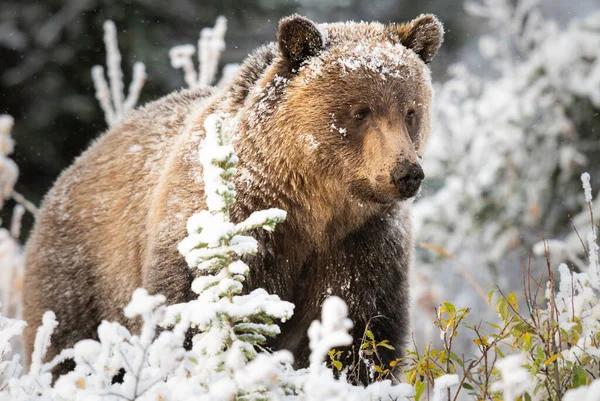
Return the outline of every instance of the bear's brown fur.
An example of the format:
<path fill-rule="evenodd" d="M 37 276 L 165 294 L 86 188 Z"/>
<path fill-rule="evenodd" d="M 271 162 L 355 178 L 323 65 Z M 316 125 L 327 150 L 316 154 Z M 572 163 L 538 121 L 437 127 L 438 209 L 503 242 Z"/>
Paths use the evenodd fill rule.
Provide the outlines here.
<path fill-rule="evenodd" d="M 346 299 L 354 326 L 352 333 L 357 347 L 367 324 L 378 339 L 388 339 L 397 350 L 383 355 L 386 361 L 399 355 L 409 328 L 408 272 L 412 249 L 410 205 L 423 176 L 418 163 L 428 137 L 432 92 L 428 64 L 441 45 L 443 30 L 437 18 L 427 14 L 403 25 L 384 25 L 376 23 L 341 23 L 317 25 L 297 15 L 280 21 L 277 43 L 261 47 L 245 61 L 236 79 L 224 91 L 192 90 L 172 94 L 132 113 L 127 120 L 101 137 L 63 173 L 45 199 L 26 249 L 24 316 L 29 325 L 26 331 L 26 354 L 31 354 L 35 331 L 45 310 L 54 310 L 59 322 L 48 357 L 84 338 L 93 338 L 101 319 L 117 321 L 135 330 L 135 323 L 124 318 L 122 310 L 137 286 L 166 296 L 169 304 L 194 299 L 190 286 L 194 274 L 177 251 L 177 243 L 185 237 L 186 218 L 206 207 L 198 153 L 205 118 L 215 111 L 225 118 L 240 160 L 235 181 L 239 198 L 231 214 L 236 221 L 259 209 L 278 207 L 288 212 L 288 219 L 272 233 L 258 232 L 259 254 L 246 259 L 251 268 L 248 289 L 262 287 L 295 304 L 295 316 L 283 326 L 275 347 L 292 350 L 299 366 L 307 365 L 308 351 L 306 332 L 311 321 L 319 318 L 321 302 L 331 294 Z"/>

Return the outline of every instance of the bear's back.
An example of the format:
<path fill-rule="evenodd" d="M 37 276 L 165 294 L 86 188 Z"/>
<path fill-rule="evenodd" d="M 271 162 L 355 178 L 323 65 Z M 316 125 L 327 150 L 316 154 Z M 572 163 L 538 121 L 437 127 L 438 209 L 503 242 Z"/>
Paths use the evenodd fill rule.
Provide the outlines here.
<path fill-rule="evenodd" d="M 122 322 L 121 306 L 126 304 L 134 289 L 141 286 L 141 268 L 145 255 L 146 222 L 154 190 L 171 152 L 181 135 L 186 119 L 212 95 L 212 90 L 199 89 L 179 91 L 154 102 L 131 113 L 126 120 L 100 137 L 61 175 L 44 199 L 25 250 L 26 278 L 25 283 L 24 318 L 30 324 L 26 334 L 26 345 L 31 345 L 34 330 L 46 310 L 56 310 L 58 320 L 70 325 L 79 319 L 113 318 Z M 71 316 L 70 312 L 86 310 L 90 316 Z M 72 345 L 67 339 L 62 346 Z M 79 334 L 73 333 L 73 341 Z"/>

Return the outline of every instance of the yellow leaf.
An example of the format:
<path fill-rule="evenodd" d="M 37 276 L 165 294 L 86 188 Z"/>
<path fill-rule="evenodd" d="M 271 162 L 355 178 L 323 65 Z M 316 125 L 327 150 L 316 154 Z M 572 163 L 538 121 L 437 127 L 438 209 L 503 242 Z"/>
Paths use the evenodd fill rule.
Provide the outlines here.
<path fill-rule="evenodd" d="M 508 294 L 508 302 L 511 307 L 516 311 L 518 312 L 518 302 L 517 298 L 515 294 L 511 292 L 511 293 Z"/>
<path fill-rule="evenodd" d="M 544 364 L 546 366 L 551 363 L 555 361 L 557 358 L 559 354 L 557 354 L 559 353 L 555 354 L 550 358 L 545 361 Z"/>
<path fill-rule="evenodd" d="M 488 337 L 484 335 L 480 337 L 482 338 L 477 338 L 473 340 L 474 343 L 478 345 L 485 345 L 485 346 L 489 345 L 488 341 Z"/>
<path fill-rule="evenodd" d="M 82 378 L 76 381 L 76 383 L 77 387 L 81 389 L 85 389 L 85 379 Z"/>
<path fill-rule="evenodd" d="M 525 346 L 525 350 L 527 351 L 531 350 L 532 346 L 532 338 L 530 333 L 528 332 L 526 332 L 523 336 L 523 341 Z"/>

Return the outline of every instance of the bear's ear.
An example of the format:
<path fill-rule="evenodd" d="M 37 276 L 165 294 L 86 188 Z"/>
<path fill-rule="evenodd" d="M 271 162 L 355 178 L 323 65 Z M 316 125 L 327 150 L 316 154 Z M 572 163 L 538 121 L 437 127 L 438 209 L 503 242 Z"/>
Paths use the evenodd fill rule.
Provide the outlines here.
<path fill-rule="evenodd" d="M 292 68 L 296 68 L 306 59 L 317 54 L 323 46 L 323 36 L 315 24 L 309 20 L 298 15 L 292 15 L 281 20 L 279 24 L 278 33 L 278 41 L 279 51 L 285 60 L 289 62 Z"/>
<path fill-rule="evenodd" d="M 396 35 L 404 46 L 414 51 L 426 64 L 430 63 L 442 44 L 444 32 L 443 26 L 439 19 L 433 15 L 429 14 L 424 14 L 410 22 L 399 25 L 394 24 L 390 26 L 392 33 Z"/>

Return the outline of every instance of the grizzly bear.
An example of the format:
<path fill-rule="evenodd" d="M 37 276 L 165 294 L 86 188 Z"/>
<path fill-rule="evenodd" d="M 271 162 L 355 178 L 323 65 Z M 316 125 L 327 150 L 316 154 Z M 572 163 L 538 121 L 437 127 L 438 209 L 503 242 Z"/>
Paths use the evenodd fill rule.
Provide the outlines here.
<path fill-rule="evenodd" d="M 400 356 L 409 330 L 409 272 L 413 245 L 411 233 L 411 203 L 424 176 L 419 162 L 429 135 L 432 92 L 429 64 L 444 38 L 442 24 L 433 15 L 423 15 L 406 24 L 354 23 L 316 24 L 300 16 L 285 17 L 279 24 L 277 42 L 259 48 L 245 60 L 236 78 L 223 90 L 203 89 L 180 91 L 132 112 L 125 121 L 104 134 L 62 174 L 44 200 L 26 250 L 24 317 L 29 324 L 25 337 L 27 355 L 32 351 L 35 331 L 45 310 L 54 310 L 59 321 L 47 358 L 85 338 L 96 338 L 96 329 L 103 319 L 117 321 L 136 331 L 136 323 L 125 318 L 122 310 L 138 286 L 165 295 L 169 304 L 189 301 L 197 296 L 190 290 L 194 274 L 176 248 L 185 235 L 187 217 L 206 208 L 198 151 L 206 117 L 216 112 L 228 121 L 229 134 L 239 157 L 238 172 L 234 179 L 238 195 L 231 214 L 234 222 L 246 218 L 252 211 L 275 207 L 287 210 L 287 220 L 273 232 L 257 231 L 258 253 L 244 260 L 251 266 L 247 289 L 261 287 L 296 305 L 293 318 L 284 324 L 272 348 L 292 350 L 297 366 L 307 366 L 309 351 L 306 331 L 312 321 L 319 318 L 322 301 L 333 294 L 348 302 L 354 344 L 349 351 L 358 350 L 367 326 L 378 340 L 388 339 L 395 349 L 380 353 L 384 363 Z M 357 361 L 356 353 L 349 352 L 345 359 Z"/>

